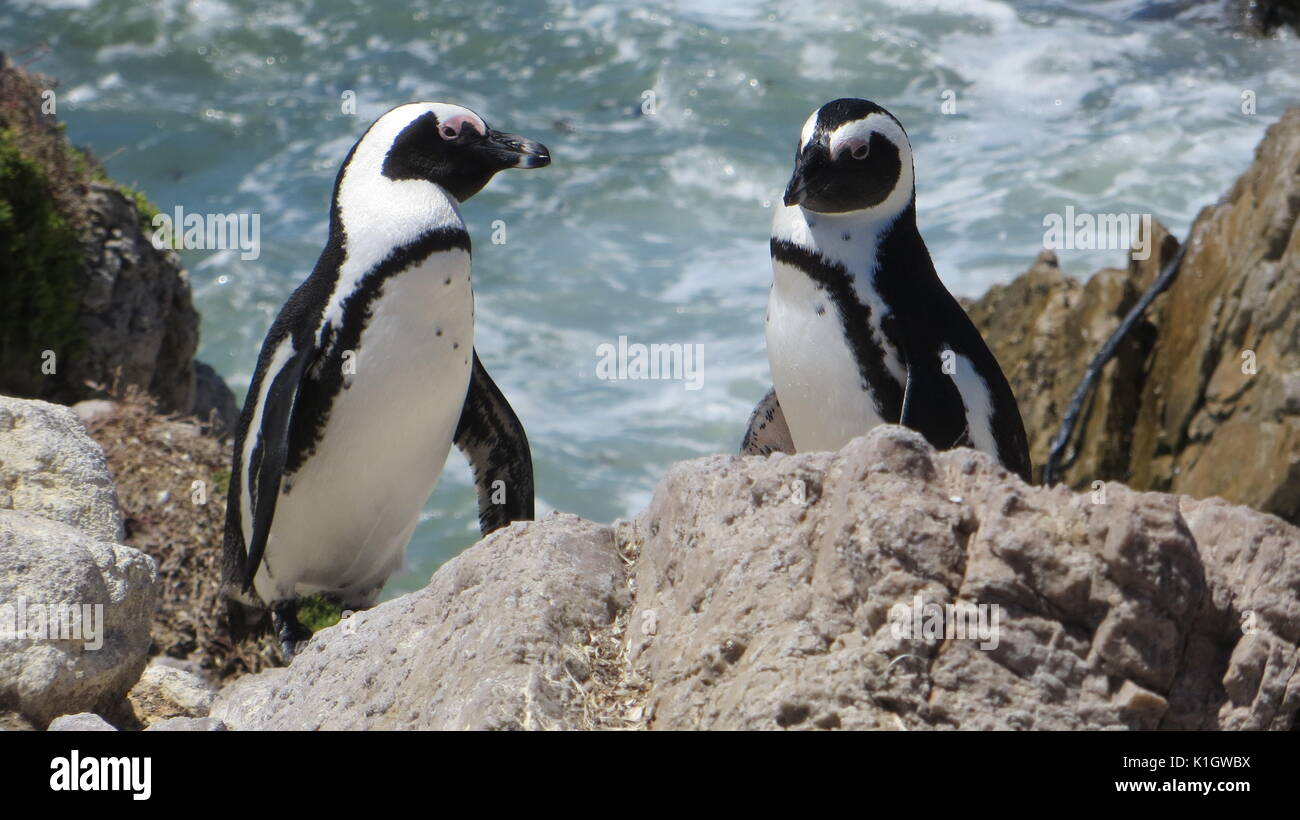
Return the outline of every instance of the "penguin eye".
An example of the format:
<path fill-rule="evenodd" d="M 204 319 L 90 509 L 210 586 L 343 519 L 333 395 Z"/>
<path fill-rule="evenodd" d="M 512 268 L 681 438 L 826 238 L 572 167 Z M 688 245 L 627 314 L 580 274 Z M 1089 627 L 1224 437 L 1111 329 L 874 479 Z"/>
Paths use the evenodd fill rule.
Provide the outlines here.
<path fill-rule="evenodd" d="M 853 159 L 860 160 L 864 159 L 868 156 L 869 150 L 869 146 L 865 141 L 851 147 L 850 153 Z"/>
<path fill-rule="evenodd" d="M 454 126 L 449 124 L 445 124 L 440 127 L 439 134 L 446 140 L 453 140 L 457 138 L 458 132 Z"/>

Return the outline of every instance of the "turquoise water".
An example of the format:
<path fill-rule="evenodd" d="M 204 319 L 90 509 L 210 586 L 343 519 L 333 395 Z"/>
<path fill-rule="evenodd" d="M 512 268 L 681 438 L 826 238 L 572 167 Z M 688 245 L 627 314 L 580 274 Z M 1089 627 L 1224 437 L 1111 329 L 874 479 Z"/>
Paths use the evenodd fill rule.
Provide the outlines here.
<path fill-rule="evenodd" d="M 527 426 L 536 461 L 540 512 L 557 508 L 605 521 L 639 511 L 669 463 L 698 455 L 735 451 L 750 409 L 769 385 L 761 328 L 770 276 L 766 245 L 772 205 L 785 185 L 800 125 L 819 103 L 840 96 L 865 96 L 890 108 L 908 127 L 916 153 L 919 220 L 941 275 L 958 294 L 975 295 L 1022 272 L 1041 247 L 1045 212 L 1149 212 L 1179 233 L 1244 170 L 1265 127 L 1300 98 L 1300 61 L 1294 39 L 1251 41 L 1195 20 L 1132 20 L 1138 2 L 981 2 L 885 0 L 799 4 L 745 1 L 480 3 L 223 0 L 6 0 L 0 8 L 0 49 L 60 80 L 58 112 L 74 141 L 96 151 L 113 177 L 143 190 L 165 211 L 260 213 L 261 256 L 246 262 L 235 252 L 183 252 L 203 318 L 201 355 L 243 396 L 261 339 L 286 294 L 308 273 L 324 241 L 329 193 L 339 161 L 371 120 L 391 106 L 411 100 L 446 100 L 473 107 L 494 126 L 546 142 L 555 164 L 541 171 L 504 173 L 463 209 L 474 238 L 479 353 Z M 410 570 L 390 584 L 389 595 L 422 585 L 438 565 L 476 540 L 475 502 L 468 470 L 455 452 L 410 548 Z M 675 381 L 607 381 L 596 378 L 597 347 L 624 335 L 630 342 L 703 344 L 703 387 L 696 392 Z M 1064 268 L 1076 276 L 1123 262 L 1123 251 L 1061 251 Z M 340 112 L 343 92 L 355 92 L 357 116 Z M 494 220 L 505 221 L 506 244 L 489 242 Z M 1242 92 L 1254 92 L 1257 114 L 1241 113 Z M 644 112 L 645 91 L 654 91 L 654 115 Z M 945 90 L 957 111 L 944 113 Z"/>

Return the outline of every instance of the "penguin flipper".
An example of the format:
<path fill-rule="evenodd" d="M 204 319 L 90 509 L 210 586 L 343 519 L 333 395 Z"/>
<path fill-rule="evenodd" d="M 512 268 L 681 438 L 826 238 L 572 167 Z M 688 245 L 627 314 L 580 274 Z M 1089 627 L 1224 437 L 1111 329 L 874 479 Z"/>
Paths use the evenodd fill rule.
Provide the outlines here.
<path fill-rule="evenodd" d="M 460 420 L 454 435 L 454 442 L 470 462 L 474 475 L 478 498 L 480 529 L 484 536 L 514 521 L 534 519 L 534 480 L 530 449 L 524 428 L 504 396 L 483 367 L 475 349 L 470 382 Z"/>
<path fill-rule="evenodd" d="M 941 372 L 938 351 L 930 351 L 930 355 L 913 355 L 910 349 L 907 353 L 907 371 L 900 420 L 900 424 L 921 433 L 935 449 L 945 450 L 960 446 L 970 446 L 968 425 L 965 414 L 965 406 L 957 386 L 950 377 Z"/>
<path fill-rule="evenodd" d="M 740 455 L 768 455 L 774 452 L 792 454 L 796 453 L 790 430 L 773 387 L 758 404 L 751 415 L 748 427 L 740 448 Z"/>
<path fill-rule="evenodd" d="M 307 364 L 314 358 L 316 351 L 312 345 L 304 345 L 301 349 L 297 349 L 275 376 L 267 393 L 263 408 L 259 447 L 261 454 L 256 473 L 248 472 L 254 483 L 250 489 L 253 500 L 253 522 L 244 570 L 243 589 L 249 591 L 264 554 L 278 499 L 281 482 L 287 458 L 292 416 Z"/>

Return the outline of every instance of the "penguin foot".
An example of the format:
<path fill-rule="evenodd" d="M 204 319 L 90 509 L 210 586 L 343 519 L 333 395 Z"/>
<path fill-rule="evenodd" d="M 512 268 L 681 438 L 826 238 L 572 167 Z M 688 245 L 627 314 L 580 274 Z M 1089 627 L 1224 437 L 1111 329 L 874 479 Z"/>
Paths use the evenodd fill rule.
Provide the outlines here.
<path fill-rule="evenodd" d="M 296 616 L 296 601 L 287 601 L 276 605 L 272 610 L 272 624 L 276 635 L 281 647 L 283 657 L 286 664 L 290 663 L 294 657 L 312 635 L 312 632 L 300 623 Z"/>

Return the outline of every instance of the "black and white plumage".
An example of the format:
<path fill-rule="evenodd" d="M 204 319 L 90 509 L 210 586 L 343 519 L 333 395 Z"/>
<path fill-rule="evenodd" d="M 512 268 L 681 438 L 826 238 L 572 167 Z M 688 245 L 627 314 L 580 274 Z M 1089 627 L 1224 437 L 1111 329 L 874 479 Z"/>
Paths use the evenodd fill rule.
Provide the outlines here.
<path fill-rule="evenodd" d="M 372 606 L 387 579 L 399 569 L 423 505 L 436 484 L 453 441 L 469 456 L 478 488 L 482 532 L 534 516 L 532 461 L 523 427 L 479 361 L 474 346 L 474 308 L 470 274 L 470 239 L 458 207 L 502 169 L 543 167 L 551 161 L 547 149 L 534 141 L 492 130 L 471 110 L 443 103 L 412 103 L 390 110 L 373 123 L 344 160 L 335 183 L 326 245 L 311 275 L 289 297 L 265 338 L 237 430 L 224 538 L 223 581 L 232 600 L 232 630 L 241 632 L 250 608 L 269 608 L 287 655 L 306 633 L 293 616 L 296 598 L 321 592 L 350 610 Z"/>
<path fill-rule="evenodd" d="M 899 121 L 879 105 L 860 99 L 839 99 L 822 106 L 807 120 L 801 132 L 794 173 L 774 219 L 770 246 L 774 273 L 766 323 L 766 342 L 775 389 L 756 408 L 740 451 L 747 454 L 834 450 L 880 423 L 900 423 L 920 432 L 938 449 L 969 445 L 991 454 L 1027 481 L 1031 471 L 1026 436 L 1015 398 L 997 362 L 969 318 L 940 281 L 916 224 L 913 162 L 909 141 Z"/>

